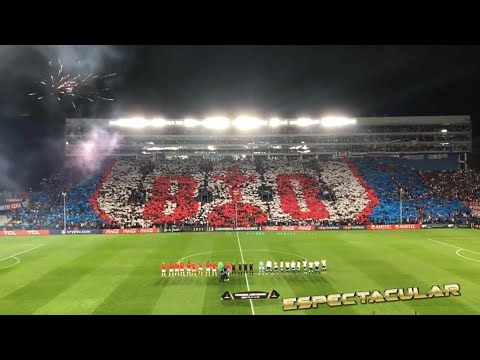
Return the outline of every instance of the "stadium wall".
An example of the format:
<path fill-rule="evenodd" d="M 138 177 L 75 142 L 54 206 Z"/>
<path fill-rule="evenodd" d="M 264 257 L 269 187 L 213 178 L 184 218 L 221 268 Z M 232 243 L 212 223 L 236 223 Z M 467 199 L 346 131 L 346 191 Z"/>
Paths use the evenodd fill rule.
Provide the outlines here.
<path fill-rule="evenodd" d="M 149 234 L 160 233 L 183 232 L 202 232 L 213 231 L 217 232 L 234 231 L 332 231 L 361 230 L 390 230 L 435 229 L 439 228 L 448 229 L 464 229 L 469 228 L 476 229 L 480 229 L 480 224 L 474 224 L 396 224 L 392 225 L 364 225 L 342 226 L 267 226 L 235 228 L 215 228 L 197 227 L 161 229 L 156 228 L 124 229 L 102 229 L 80 230 L 46 230 L 6 230 L 0 231 L 0 236 L 28 236 L 51 235 L 76 235 L 85 234 L 108 235 L 131 234 Z"/>

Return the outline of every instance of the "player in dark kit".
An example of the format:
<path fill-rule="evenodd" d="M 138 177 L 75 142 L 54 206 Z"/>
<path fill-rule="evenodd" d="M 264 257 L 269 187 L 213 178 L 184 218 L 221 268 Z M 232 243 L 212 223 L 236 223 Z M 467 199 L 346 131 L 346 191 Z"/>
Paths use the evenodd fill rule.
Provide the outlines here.
<path fill-rule="evenodd" d="M 243 270 L 246 275 L 248 272 L 248 263 L 244 263 L 243 266 Z"/>
<path fill-rule="evenodd" d="M 242 264 L 240 261 L 238 264 L 238 273 L 241 275 L 243 269 Z"/>
<path fill-rule="evenodd" d="M 252 275 L 253 275 L 254 272 L 253 267 L 253 262 L 250 262 L 249 267 L 251 276 Z"/>
<path fill-rule="evenodd" d="M 232 263 L 232 274 L 235 274 L 236 268 L 236 267 L 235 263 Z"/>

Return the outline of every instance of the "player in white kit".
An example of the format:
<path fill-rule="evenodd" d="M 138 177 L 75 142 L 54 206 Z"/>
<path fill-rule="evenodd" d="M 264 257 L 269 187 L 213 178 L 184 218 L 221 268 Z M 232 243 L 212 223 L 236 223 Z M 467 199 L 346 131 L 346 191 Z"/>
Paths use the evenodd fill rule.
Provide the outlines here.
<path fill-rule="evenodd" d="M 266 270 L 267 276 L 270 272 L 271 274 L 272 262 L 269 260 L 267 260 L 266 264 L 266 268 L 267 272 Z"/>
<path fill-rule="evenodd" d="M 297 267 L 297 272 L 300 273 L 301 269 L 300 265 L 301 265 L 299 260 L 297 260 L 297 265 L 296 269 Z"/>
<path fill-rule="evenodd" d="M 304 260 L 303 262 L 303 266 L 304 274 L 307 274 L 307 260 Z"/>
<path fill-rule="evenodd" d="M 321 261 L 322 265 L 322 273 L 325 274 L 326 274 L 327 270 L 327 264 L 326 260 L 323 260 Z"/>
<path fill-rule="evenodd" d="M 288 261 L 286 261 L 285 264 L 286 273 L 289 273 L 290 271 L 290 262 Z"/>
<path fill-rule="evenodd" d="M 274 265 L 274 273 L 277 274 L 278 274 L 278 264 L 275 260 Z"/>
<path fill-rule="evenodd" d="M 296 264 L 295 261 L 291 261 L 291 272 L 294 273 L 295 273 L 295 268 Z"/>
<path fill-rule="evenodd" d="M 284 267 L 284 263 L 282 259 L 280 262 L 280 272 L 283 273 Z"/>
<path fill-rule="evenodd" d="M 309 272 L 312 273 L 313 273 L 313 262 L 311 261 L 309 261 Z"/>
<path fill-rule="evenodd" d="M 320 263 L 317 259 L 314 263 L 315 267 L 315 273 L 320 273 L 320 267 L 319 269 Z"/>

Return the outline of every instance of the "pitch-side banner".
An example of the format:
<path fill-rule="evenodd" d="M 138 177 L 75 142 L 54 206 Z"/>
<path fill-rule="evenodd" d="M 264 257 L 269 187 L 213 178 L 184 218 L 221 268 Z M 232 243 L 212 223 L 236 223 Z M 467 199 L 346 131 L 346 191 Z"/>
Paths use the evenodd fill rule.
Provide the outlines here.
<path fill-rule="evenodd" d="M 264 231 L 313 231 L 315 230 L 315 226 L 263 226 L 261 229 Z"/>
<path fill-rule="evenodd" d="M 101 232 L 104 234 L 133 234 L 154 233 L 159 233 L 158 228 L 137 228 L 133 229 L 105 229 Z"/>
<path fill-rule="evenodd" d="M 366 230 L 367 228 L 367 226 L 363 225 L 352 225 L 350 226 L 317 226 L 315 227 L 317 231 L 330 230 Z"/>
<path fill-rule="evenodd" d="M 42 235 L 49 235 L 51 231 L 47 230 L 9 230 L 5 231 L 0 231 L 0 236 L 23 236 Z"/>
<path fill-rule="evenodd" d="M 256 231 L 260 230 L 260 227 L 236 227 L 238 228 L 232 227 L 216 227 L 215 229 L 214 227 L 214 231 Z"/>
<path fill-rule="evenodd" d="M 443 228 L 453 228 L 456 226 L 453 224 L 422 224 L 421 227 L 422 229 L 426 229 Z"/>
<path fill-rule="evenodd" d="M 353 225 L 349 226 L 342 226 L 342 230 L 367 230 L 367 226 L 365 225 Z"/>
<path fill-rule="evenodd" d="M 50 230 L 50 235 L 66 235 L 64 234 L 70 235 L 89 234 L 103 234 L 103 231 L 100 229 L 80 229 L 78 230 L 65 230 L 67 231 L 61 230 Z"/>
<path fill-rule="evenodd" d="M 387 225 L 368 225 L 367 228 L 369 230 L 391 230 L 410 229 L 420 229 L 420 224 L 391 224 Z"/>

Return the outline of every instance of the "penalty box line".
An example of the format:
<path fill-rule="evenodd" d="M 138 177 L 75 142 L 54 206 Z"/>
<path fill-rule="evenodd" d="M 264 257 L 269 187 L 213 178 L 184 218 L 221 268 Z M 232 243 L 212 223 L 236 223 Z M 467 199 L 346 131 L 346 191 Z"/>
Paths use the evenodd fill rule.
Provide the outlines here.
<path fill-rule="evenodd" d="M 243 264 L 245 264 L 244 255 L 243 257 L 243 252 L 240 241 L 239 236 L 237 231 L 236 234 L 236 235 L 238 243 L 242 261 Z M 247 286 L 247 290 L 250 291 L 250 287 L 249 285 L 247 272 L 244 272 L 245 277 Z M 252 315 L 255 315 L 255 313 L 252 299 L 249 299 L 251 307 Z"/>

